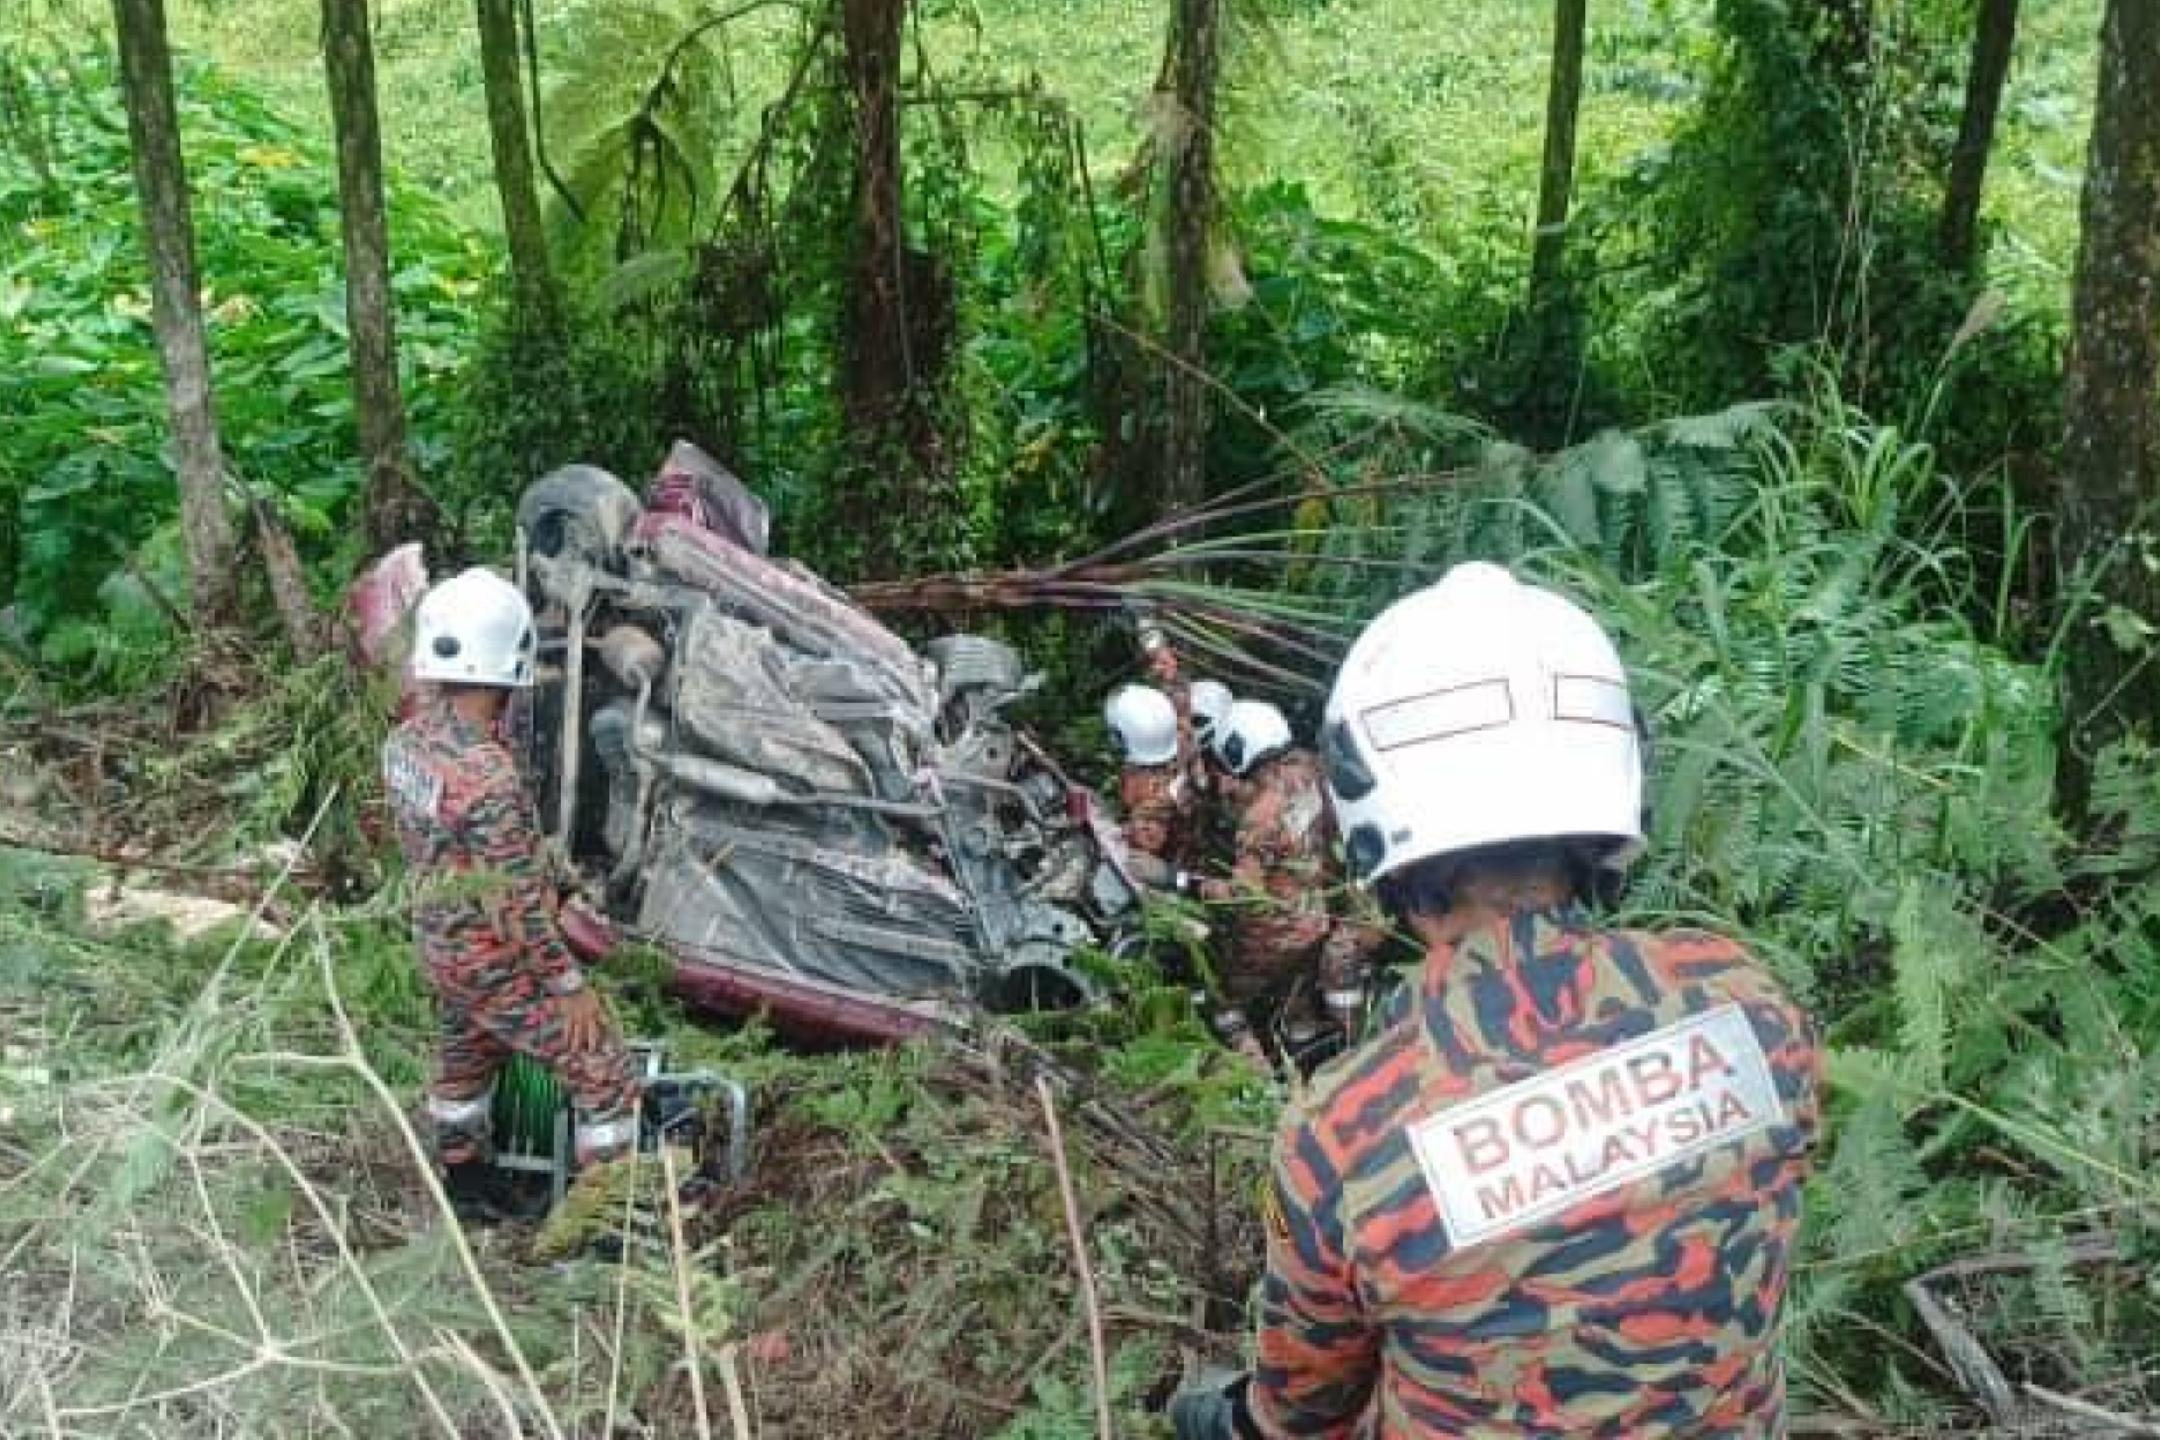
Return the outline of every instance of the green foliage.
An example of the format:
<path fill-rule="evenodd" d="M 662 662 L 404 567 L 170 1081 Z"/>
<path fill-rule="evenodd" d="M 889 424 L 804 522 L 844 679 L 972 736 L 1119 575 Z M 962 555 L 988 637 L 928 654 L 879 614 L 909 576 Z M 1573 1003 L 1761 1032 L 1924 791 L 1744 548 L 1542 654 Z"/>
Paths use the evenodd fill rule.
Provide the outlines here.
<path fill-rule="evenodd" d="M 166 604 L 183 601 L 173 481 L 163 457 L 164 409 L 124 126 L 108 61 L 25 49 L 10 54 L 50 135 L 42 164 L 5 145 L 0 152 L 0 324 L 0 406 L 11 418 L 0 447 L 0 601 L 11 601 L 48 662 L 71 667 L 102 656 L 121 667 L 168 644 Z M 346 358 L 335 170 L 324 150 L 212 70 L 188 67 L 181 75 L 181 113 L 222 438 L 241 492 L 271 496 L 310 558 L 350 567 L 359 477 Z M 419 195 L 400 189 L 391 198 L 394 291 L 414 450 L 424 472 L 440 468 L 448 424 L 447 378 L 464 360 L 470 307 L 489 268 L 485 250 Z"/>
<path fill-rule="evenodd" d="M 1917 425 L 1936 413 L 1960 417 L 1940 433 L 1945 454 L 1968 473 L 2053 446 L 2063 314 L 2060 292 L 2041 294 L 2030 282 L 2031 249 L 2023 234 L 2006 235 L 2009 251 L 1960 274 L 1943 267 L 1936 233 L 1959 110 L 1970 17 L 1963 5 L 1787 5 L 1775 0 L 1719 0 L 1714 41 L 1699 51 L 1701 102 L 1676 125 L 1669 147 L 1645 149 L 1614 177 L 1587 187 L 1578 216 L 1576 299 L 1596 328 L 1579 342 L 1588 394 L 1575 402 L 1595 419 L 1708 407 L 1767 392 L 1804 396 L 1825 364 L 1845 391 L 1874 412 Z M 2020 113 L 2012 109 L 2005 134 L 2020 136 Z"/>
<path fill-rule="evenodd" d="M 1303 186 L 1278 183 L 1237 196 L 1232 211 L 1249 296 L 1217 316 L 1209 337 L 1211 366 L 1236 402 L 1221 405 L 1211 439 L 1211 468 L 1225 479 L 1264 473 L 1282 460 L 1277 445 L 1281 430 L 1329 388 L 1353 384 L 1391 393 L 1408 389 L 1431 363 L 1431 347 L 1445 326 L 1446 282 L 1433 257 L 1376 226 L 1324 217 Z"/>
<path fill-rule="evenodd" d="M 1743 933 L 1824 1019 L 1832 1045 L 1832 1141 L 1811 1201 L 1789 1344 L 1808 1394 L 1862 1395 L 1887 1418 L 1955 1424 L 1900 1285 L 1928 1265 L 1992 1249 L 2021 1264 L 1955 1282 L 1961 1312 L 2016 1376 L 2140 1409 L 2154 1297 L 2124 1279 L 2151 1258 L 2160 1076 L 2160 796 L 2147 750 L 2098 757 L 2090 844 L 2071 846 L 2049 813 L 2058 728 L 2049 642 L 2024 608 L 2051 417 L 2094 3 L 2033 4 L 1989 201 L 1998 243 L 1976 275 L 1938 273 L 1932 223 L 1961 54 L 1961 7 L 1653 1 L 1593 15 L 1579 197 L 1560 304 L 1522 313 L 1545 37 L 1501 0 L 1267 3 L 1266 67 L 1229 107 L 1226 236 L 1211 334 L 1214 487 L 1292 472 L 1304 500 L 1283 532 L 1197 542 L 1205 583 L 1330 633 L 1454 559 L 1497 557 L 1579 595 L 1618 632 L 1655 730 L 1654 847 L 1628 902 L 1636 917 Z M 1131 101 L 1157 59 L 1160 13 L 1064 0 L 918 5 L 906 75 L 907 239 L 933 257 L 958 349 L 937 421 L 960 501 L 865 536 L 865 476 L 836 402 L 850 136 L 833 58 L 792 6 L 691 35 L 711 6 L 580 1 L 539 7 L 547 149 L 578 201 L 551 216 L 574 307 L 567 336 L 540 335 L 491 292 L 485 248 L 407 188 L 391 197 L 408 389 L 423 460 L 468 537 L 500 550 L 521 483 L 572 458 L 641 478 L 677 433 L 724 456 L 776 505 L 782 548 L 844 579 L 877 547 L 912 567 L 1036 561 L 1091 551 L 1147 512 L 1145 197 L 1111 179 L 1151 118 Z M 1092 1434 L 1058 1205 L 1030 1091 L 928 1049 L 814 1059 L 678 1025 L 649 965 L 621 982 L 636 1023 L 752 1080 L 772 1155 L 694 1271 L 693 1311 L 715 1341 L 814 1314 L 782 1398 L 809 1433 L 851 1433 L 863 1384 L 919 1431 Z M 222 1371 L 250 1352 L 132 1299 L 184 1292 L 247 1308 L 186 1238 L 207 1225 L 252 1257 L 310 1224 L 301 1187 L 258 1147 L 196 1187 L 190 1167 L 235 1137 L 171 1088 L 63 1118 L 38 1071 L 117 1086 L 155 1063 L 270 1121 L 341 1133 L 360 1098 L 351 1075 L 249 1067 L 251 1053 L 337 1046 L 324 979 L 283 948 L 84 933 L 77 868 L 0 854 L 0 1027 L 57 1042 L 52 1065 L 0 1056 L 0 1107 L 31 1097 L 32 1146 L 96 1142 L 76 1182 L 0 1186 L 0 1226 L 36 1236 L 33 1296 L 59 1295 L 83 1235 L 178 1205 L 202 1217 L 90 1272 L 93 1304 L 138 1317 L 80 1404 Z M 165 647 L 180 572 L 122 130 L 102 62 L 61 64 L 11 35 L 0 57 L 0 596 L 84 684 L 139 677 Z M 336 273 L 335 183 L 320 145 L 211 70 L 187 69 L 184 114 L 228 444 L 245 487 L 274 497 L 316 561 L 344 563 L 354 481 Z M 1168 1266 L 1151 1194 L 1233 1131 L 1262 1130 L 1279 1100 L 1204 1040 L 1179 987 L 1149 967 L 1100 963 L 1123 1005 L 1030 1024 L 1039 1045 L 1087 1071 L 1068 1132 L 1105 1290 L 1144 1313 L 1185 1313 L 1195 1272 Z M 324 816 L 318 847 L 348 885 L 378 878 L 351 807 L 368 791 L 382 705 L 333 662 L 271 688 L 197 751 L 142 759 L 145 827 L 217 859 Z M 469 18 L 389 0 L 379 23 L 392 154 L 478 217 L 490 216 Z M 332 923 L 336 981 L 377 1071 L 408 1090 L 424 1075 L 428 1011 L 390 889 Z M 250 0 L 182 0 L 182 34 L 212 35 L 295 114 L 320 111 L 312 28 Z M 311 1397 L 273 1366 L 232 1404 L 257 1429 L 309 1429 L 323 1412 L 369 1434 L 425 1428 L 411 1394 L 341 1376 Z M 1027 639 L 1058 678 L 1039 706 L 1070 749 L 1098 740 L 1079 695 L 1130 661 L 1103 626 L 1062 618 Z M 398 1237 L 362 1271 L 429 1327 L 472 1328 L 440 1245 Z M 572 1260 L 528 1306 L 551 1393 L 576 1390 L 570 1306 L 612 1303 L 606 1278 Z M 369 1337 L 321 1358 L 372 1368 L 387 1352 L 351 1315 L 351 1270 L 278 1291 L 272 1328 Z M 679 1347 L 671 1277 L 639 1268 L 625 1373 L 642 1395 L 666 1388 Z M 1114 1405 L 1135 1434 L 1169 1347 L 1127 1335 L 1113 1346 Z M 1140 1184 L 1093 1127 L 1134 1109 L 1175 1144 Z M 1240 1153 L 1213 1199 L 1235 1227 L 1254 1156 Z M 2085 1258 L 2096 1231 L 2121 1241 L 2119 1267 Z M 1463 475 L 1446 489 L 1388 487 L 1439 470 Z M 1834 27 L 1867 10 L 1881 25 L 1860 42 Z M 866 1361 L 856 1335 L 899 1337 Z"/>
<path fill-rule="evenodd" d="M 2098 1234 L 2143 1237 L 2160 1218 L 2152 1122 L 2160 1063 L 2150 876 L 2160 810 L 2149 754 L 2114 751 L 2099 765 L 2100 839 L 2075 847 L 2051 817 L 2058 716 L 2052 674 L 2004 649 L 2006 639 L 2038 651 L 1991 572 L 2015 566 L 2027 532 L 2002 481 L 1960 482 L 1921 439 L 1865 420 L 1818 378 L 1811 405 L 1740 409 L 1597 438 L 1548 457 L 1488 442 L 1462 483 L 1389 501 L 1343 497 L 1329 544 L 1345 555 L 1406 559 L 1421 570 L 1472 557 L 1504 560 L 1577 596 L 1614 629 L 1653 729 L 1652 844 L 1628 897 L 1629 914 L 1654 924 L 1702 923 L 1743 936 L 1809 1004 L 1831 1041 L 1829 1147 L 1810 1199 L 1787 1345 L 1805 1393 L 1866 1396 L 1900 1418 L 1944 1422 L 1950 1412 L 1937 1375 L 1879 1335 L 1925 1339 L 1900 1286 L 1932 1265 L 1995 1250 L 2017 1257 L 1999 1273 L 1955 1282 L 1969 1324 L 2012 1373 L 2057 1388 L 2106 1386 L 2132 1410 L 2151 1403 L 2129 1376 L 2155 1317 L 2152 1295 L 2074 1253 Z M 1460 426 L 1414 407 L 1367 402 L 1347 414 L 1387 420 L 1363 466 L 1389 472 L 1467 448 Z M 1363 611 L 1406 582 L 1351 569 L 1328 581 L 1338 601 Z M 2075 920 L 2060 909 L 2066 880 L 2082 895 Z"/>
<path fill-rule="evenodd" d="M 1796 8 L 1769 0 L 1721 0 L 1716 11 L 1717 34 L 1700 107 L 1678 129 L 1669 155 L 1652 160 L 1634 197 L 1657 208 L 1651 243 L 1674 271 L 1690 277 L 1670 317 L 1672 339 L 1658 346 L 1676 399 L 1697 405 L 1764 390 L 1778 347 L 1824 341 L 1840 351 L 1857 379 L 1880 367 L 1900 328 L 1909 326 L 1924 350 L 1938 349 L 1962 310 L 1958 277 L 1939 277 L 1931 249 L 1936 191 L 1926 179 L 1947 156 L 1942 134 L 1956 125 L 1955 41 L 1931 7 L 1828 4 Z M 1877 293 L 1897 296 L 1895 305 L 1877 305 Z"/>
<path fill-rule="evenodd" d="M 546 137 L 570 197 L 553 196 L 560 252 L 573 269 L 595 280 L 602 298 L 620 306 L 684 277 L 689 244 L 703 237 L 729 197 L 722 165 L 737 149 L 761 106 L 747 101 L 736 86 L 744 50 L 760 72 L 780 59 L 778 44 L 797 24 L 784 8 L 731 25 L 712 25 L 706 8 L 678 0 L 636 0 L 634 4 L 574 4 L 553 17 L 551 28 L 565 39 L 563 63 L 553 71 L 542 108 Z M 673 269 L 655 271 L 652 261 L 670 261 Z"/>

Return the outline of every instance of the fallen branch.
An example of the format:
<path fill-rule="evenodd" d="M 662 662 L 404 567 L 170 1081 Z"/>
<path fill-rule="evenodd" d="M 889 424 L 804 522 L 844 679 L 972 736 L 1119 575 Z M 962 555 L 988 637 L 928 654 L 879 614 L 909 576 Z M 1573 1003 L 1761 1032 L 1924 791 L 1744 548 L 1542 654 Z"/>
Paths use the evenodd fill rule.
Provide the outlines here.
<path fill-rule="evenodd" d="M 1932 1335 L 1960 1386 L 1977 1402 L 1997 1427 L 2013 1431 L 2020 1422 L 2020 1409 L 2013 1386 L 1987 1350 L 1929 1289 L 1924 1276 L 1907 1282 L 1903 1288 L 1905 1296 Z"/>
<path fill-rule="evenodd" d="M 1956 1380 L 2000 1429 L 2014 1430 L 2023 1419 L 2015 1388 L 1984 1346 L 1936 1295 L 1931 1287 L 1939 1281 L 2028 1272 L 2039 1265 L 2039 1257 L 2015 1252 L 1990 1252 L 1943 1264 L 1904 1283 L 1903 1292 L 1934 1338 Z M 2066 1244 L 2060 1257 L 2064 1264 L 2100 1264 L 2124 1258 L 2120 1238 L 2104 1231 L 2077 1237 Z M 2089 1404 L 2044 1391 L 2060 1409 Z M 2125 1432 L 2160 1436 L 2160 1426 Z M 2037 1389 L 2029 1383 L 2023 1387 L 2030 1396 Z"/>
<path fill-rule="evenodd" d="M 683 1327 L 683 1344 L 689 1376 L 699 1440 L 713 1440 L 700 1360 L 701 1341 L 690 1290 L 688 1250 L 682 1220 L 678 1187 L 671 1146 L 663 1134 L 657 1148 L 662 1167 L 676 1296 Z M 746 1421 L 736 1430 L 737 1440 L 749 1440 Z"/>
<path fill-rule="evenodd" d="M 121 872 L 138 871 L 220 882 L 244 890 L 258 898 L 286 878 L 313 880 L 317 878 L 311 868 L 296 864 L 282 865 L 276 875 L 256 867 L 202 865 L 154 859 L 101 845 L 66 844 L 51 838 L 0 830 L 0 847 L 58 858 L 90 861 Z"/>
<path fill-rule="evenodd" d="M 1109 1400 L 1108 1363 L 1101 1310 L 1059 1122 L 1054 1095 L 1047 1076 L 1037 1074 L 1036 1085 L 1048 1132 L 1051 1151 L 1083 1301 L 1088 1319 L 1094 1393 L 1100 1440 L 1114 1440 Z"/>
<path fill-rule="evenodd" d="M 2028 1396 L 2046 1406 L 2107 1427 L 2104 1433 L 2143 1437 L 2160 1437 L 2160 1424 L 2129 1415 L 2111 1411 L 2087 1401 L 2027 1382 L 2022 1387 Z"/>
<path fill-rule="evenodd" d="M 1918 1278 L 1931 1286 L 1948 1279 L 1965 1279 L 1997 1275 L 2026 1273 L 2037 1267 L 2040 1259 L 2029 1252 L 1995 1251 L 1955 1260 L 1933 1268 Z M 2125 1259 L 2120 1237 L 2111 1232 L 2100 1231 L 2068 1239 L 2054 1258 L 2065 1266 L 2099 1264 Z"/>
<path fill-rule="evenodd" d="M 306 574 L 290 529 L 270 504 L 259 497 L 250 501 L 250 510 L 272 599 L 297 662 L 305 666 L 322 653 L 322 623 L 309 592 Z"/>
<path fill-rule="evenodd" d="M 740 1345 L 732 1342 L 722 1348 L 719 1357 L 719 1366 L 733 1431 L 738 1440 L 751 1440 L 754 1434 L 740 1377 L 737 1359 Z"/>

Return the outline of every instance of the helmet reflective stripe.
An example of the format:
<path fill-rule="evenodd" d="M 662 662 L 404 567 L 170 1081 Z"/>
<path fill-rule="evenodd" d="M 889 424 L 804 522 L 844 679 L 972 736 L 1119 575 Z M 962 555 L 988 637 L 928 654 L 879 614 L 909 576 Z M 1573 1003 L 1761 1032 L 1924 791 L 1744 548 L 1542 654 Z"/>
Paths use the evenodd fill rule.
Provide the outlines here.
<path fill-rule="evenodd" d="M 1242 776 L 1267 759 L 1289 748 L 1293 740 L 1287 720 L 1275 705 L 1262 701 L 1239 701 L 1234 703 L 1216 732 L 1216 753 L 1224 765 L 1234 774 Z"/>
<path fill-rule="evenodd" d="M 473 1097 L 447 1097 L 431 1093 L 426 1097 L 426 1109 L 430 1118 L 439 1124 L 455 1127 L 468 1126 L 489 1119 L 492 1107 L 493 1091 L 492 1087 Z"/>
<path fill-rule="evenodd" d="M 1555 719 L 1603 724 L 1632 732 L 1636 730 L 1638 714 L 1625 681 L 1597 676 L 1556 675 L 1553 679 L 1554 687 L 1552 710 Z"/>
<path fill-rule="evenodd" d="M 1178 751 L 1178 730 L 1176 710 L 1169 697 L 1153 687 L 1126 684 L 1113 693 L 1105 704 L 1105 719 L 1127 765 L 1165 765 L 1176 758 Z"/>
<path fill-rule="evenodd" d="M 1625 673 L 1608 637 L 1588 614 L 1553 592 L 1520 583 L 1498 566 L 1474 563 L 1456 567 L 1436 584 L 1397 601 L 1371 623 L 1348 654 L 1329 700 L 1321 745 L 1323 765 L 1349 860 L 1361 879 L 1374 879 L 1420 860 L 1517 840 L 1574 837 L 1611 840 L 1614 860 L 1629 858 L 1642 840 L 1642 751 Z"/>
<path fill-rule="evenodd" d="M 532 684 L 536 639 L 531 607 L 517 587 L 489 570 L 475 567 L 437 585 L 422 597 L 416 612 L 412 672 L 415 679 L 439 683 L 519 688 Z"/>
<path fill-rule="evenodd" d="M 1358 717 L 1371 745 L 1383 751 L 1510 723 L 1516 712 L 1506 679 L 1492 679 L 1368 709 Z"/>

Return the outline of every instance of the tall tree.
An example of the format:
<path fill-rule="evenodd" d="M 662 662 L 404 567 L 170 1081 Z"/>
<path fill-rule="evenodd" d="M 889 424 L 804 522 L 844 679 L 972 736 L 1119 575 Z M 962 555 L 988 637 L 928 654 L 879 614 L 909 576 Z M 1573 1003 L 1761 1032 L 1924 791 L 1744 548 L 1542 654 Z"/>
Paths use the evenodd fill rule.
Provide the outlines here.
<path fill-rule="evenodd" d="M 535 179 L 534 157 L 522 76 L 517 0 L 475 0 L 493 166 L 502 209 L 511 266 L 512 285 L 521 323 L 550 333 L 559 326 L 562 307 L 547 249 Z"/>
<path fill-rule="evenodd" d="M 1587 0 L 1555 0 L 1555 20 L 1542 165 L 1528 299 L 1532 309 L 1538 308 L 1550 295 L 1560 276 L 1576 158 L 1576 137 L 1581 95 Z"/>
<path fill-rule="evenodd" d="M 1210 271 L 1217 202 L 1215 138 L 1223 43 L 1222 0 L 1175 0 L 1168 56 L 1170 111 L 1167 121 L 1166 334 L 1163 399 L 1164 417 L 1161 498 L 1166 511 L 1196 504 L 1205 497 L 1205 442 L 1209 415 L 1205 344 L 1210 305 Z"/>
<path fill-rule="evenodd" d="M 322 0 L 322 44 L 337 151 L 346 278 L 346 315 L 358 434 L 365 467 L 364 520 L 369 545 L 378 551 L 417 536 L 436 518 L 414 476 L 407 451 L 405 417 L 396 366 L 395 320 L 390 284 L 389 242 L 368 0 Z"/>
<path fill-rule="evenodd" d="M 1959 272 L 1970 266 L 1974 258 L 1978 219 L 1985 175 L 2015 39 L 2020 0 L 1979 0 L 1963 111 L 1946 188 L 1939 243 L 1945 266 Z"/>
<path fill-rule="evenodd" d="M 840 0 L 841 35 L 855 128 L 853 212 L 854 228 L 850 250 L 843 365 L 843 399 L 859 435 L 889 431 L 912 386 L 908 337 L 899 87 L 899 73 L 906 0 Z"/>
<path fill-rule="evenodd" d="M 908 244 L 903 221 L 905 194 L 901 138 L 900 61 L 909 0 L 837 0 L 841 57 L 851 104 L 854 143 L 850 224 L 841 330 L 840 399 L 851 431 L 854 465 L 844 510 L 860 539 L 866 573 L 892 575 L 903 566 L 951 553 L 959 528 L 948 438 L 940 424 L 938 399 L 950 362 L 956 330 L 952 278 L 939 256 Z"/>
<path fill-rule="evenodd" d="M 151 280 L 153 325 L 159 349 L 170 422 L 194 617 L 199 626 L 219 627 L 236 618 L 235 532 L 225 505 L 225 465 L 219 440 L 199 288 L 191 214 L 179 132 L 163 0 L 113 0 L 122 85 Z"/>
<path fill-rule="evenodd" d="M 2111 624 L 2083 625 L 2070 649 L 2067 683 L 2071 743 L 2066 749 L 2070 799 L 2081 802 L 2086 766 L 2100 745 L 2160 715 L 2160 658 L 2150 653 L 2160 621 L 2160 540 L 2153 531 L 2160 492 L 2160 104 L 2160 6 L 2152 0 L 2108 0 L 2102 26 L 2097 100 L 2083 193 L 2064 399 L 2066 433 L 2061 467 L 2058 546 L 2067 594 L 2080 594 L 2085 584 Z M 2129 665 L 2120 642 L 2142 636 L 2142 664 Z"/>

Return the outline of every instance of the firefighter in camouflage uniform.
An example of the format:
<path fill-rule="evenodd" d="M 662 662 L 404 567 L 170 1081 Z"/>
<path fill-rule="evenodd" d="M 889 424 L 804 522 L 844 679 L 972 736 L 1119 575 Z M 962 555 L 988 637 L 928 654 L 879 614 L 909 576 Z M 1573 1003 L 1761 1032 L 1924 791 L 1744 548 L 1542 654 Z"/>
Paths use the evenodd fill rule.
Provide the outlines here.
<path fill-rule="evenodd" d="M 632 1057 L 564 941 L 529 799 L 511 756 L 495 735 L 510 692 L 531 685 L 535 639 L 531 609 L 516 587 L 490 572 L 474 568 L 429 590 L 416 609 L 411 676 L 425 685 L 419 704 L 385 743 L 384 774 L 401 844 L 415 884 L 414 930 L 423 970 L 439 1002 L 442 1038 L 427 1107 L 453 1200 L 466 1215 L 492 1218 L 510 1204 L 490 1165 L 492 1089 L 498 1071 L 514 1051 L 549 1065 L 569 1091 L 576 1113 L 575 1144 L 580 1164 L 610 1159 L 635 1144 L 638 1089 Z"/>
<path fill-rule="evenodd" d="M 1230 874 L 1197 882 L 1200 897 L 1227 910 L 1227 944 L 1219 965 L 1222 993 L 1214 1024 L 1227 1041 L 1249 1051 L 1254 1028 L 1276 1019 L 1289 1031 L 1317 1029 L 1318 1019 L 1309 1013 L 1314 989 L 1333 1023 L 1349 1032 L 1364 1009 L 1366 969 L 1384 934 L 1379 928 L 1343 914 L 1332 827 L 1318 761 L 1311 752 L 1294 747 L 1288 722 L 1278 708 L 1264 701 L 1233 703 L 1213 734 L 1222 790 L 1235 818 Z"/>
<path fill-rule="evenodd" d="M 1217 731 L 1233 703 L 1232 693 L 1222 682 L 1205 678 L 1187 679 L 1179 656 L 1160 627 L 1150 621 L 1143 621 L 1138 636 L 1149 678 L 1171 702 L 1178 726 L 1178 749 L 1195 788 L 1194 808 L 1204 810 L 1215 789 L 1211 760 Z"/>
<path fill-rule="evenodd" d="M 1126 842 L 1133 855 L 1149 858 L 1172 870 L 1191 864 L 1196 792 L 1182 746 L 1180 720 L 1171 700 L 1161 691 L 1144 685 L 1122 685 L 1106 702 L 1105 719 L 1120 755 L 1119 793 Z"/>
<path fill-rule="evenodd" d="M 1783 1374 L 1775 1348 L 1801 1194 L 1819 1127 L 1820 1058 L 1807 1021 L 1751 956 L 1720 936 L 1603 929 L 1582 905 L 1641 846 L 1642 742 L 1618 656 L 1596 623 L 1567 601 L 1482 564 L 1462 566 L 1381 614 L 1351 650 L 1330 699 L 1323 741 L 1327 778 L 1352 865 L 1429 949 L 1412 996 L 1381 1034 L 1321 1072 L 1276 1137 L 1257 1363 L 1250 1379 L 1182 1395 L 1172 1408 L 1181 1436 L 1336 1437 L 1773 1437 L 1785 1434 Z"/>

